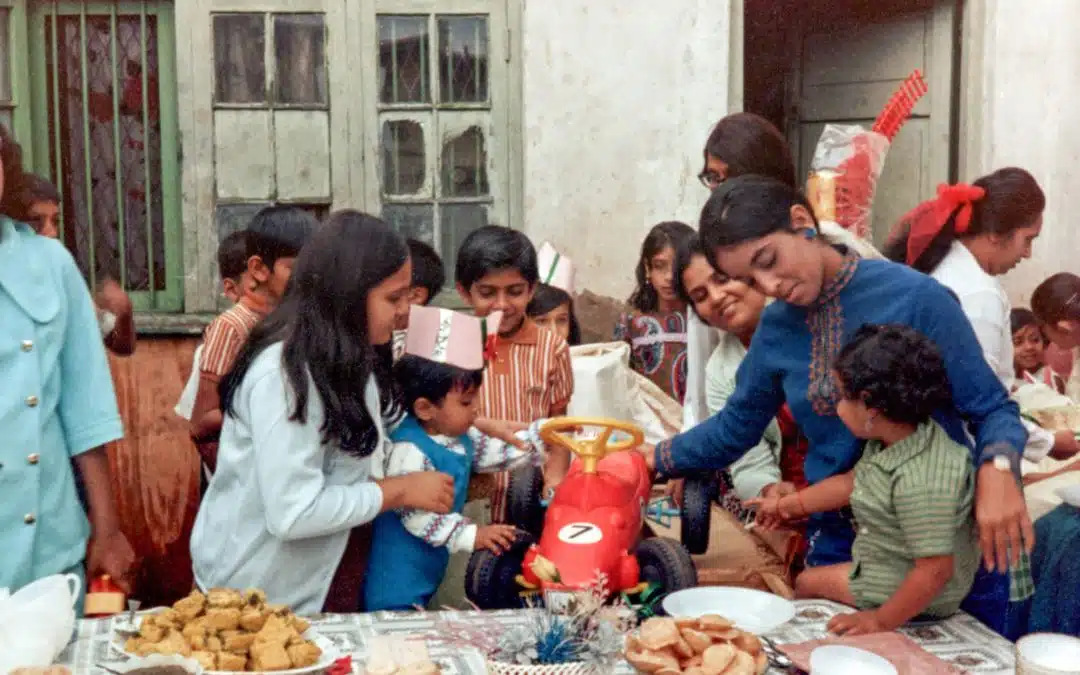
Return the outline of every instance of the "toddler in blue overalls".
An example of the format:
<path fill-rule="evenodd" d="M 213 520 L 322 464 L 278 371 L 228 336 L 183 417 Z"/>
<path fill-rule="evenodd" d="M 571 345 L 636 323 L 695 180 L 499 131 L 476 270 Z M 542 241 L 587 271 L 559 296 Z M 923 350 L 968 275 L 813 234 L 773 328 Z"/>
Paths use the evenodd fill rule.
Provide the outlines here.
<path fill-rule="evenodd" d="M 387 478 L 419 471 L 438 471 L 452 476 L 454 483 L 454 501 L 445 515 L 414 509 L 385 512 L 376 518 L 365 584 L 363 605 L 366 611 L 403 610 L 426 606 L 444 578 L 451 553 L 487 549 L 499 553 L 512 545 L 517 533 L 512 525 L 477 526 L 462 515 L 471 474 L 508 471 L 539 457 L 543 447 L 538 435 L 539 420 L 518 435 L 525 450 L 481 433 L 475 428 L 477 391 L 482 383 L 486 335 L 495 335 L 496 315 L 482 319 L 434 307 L 412 306 L 403 355 L 395 365 L 395 375 L 408 414 L 391 434 L 392 446 L 381 465 Z"/>

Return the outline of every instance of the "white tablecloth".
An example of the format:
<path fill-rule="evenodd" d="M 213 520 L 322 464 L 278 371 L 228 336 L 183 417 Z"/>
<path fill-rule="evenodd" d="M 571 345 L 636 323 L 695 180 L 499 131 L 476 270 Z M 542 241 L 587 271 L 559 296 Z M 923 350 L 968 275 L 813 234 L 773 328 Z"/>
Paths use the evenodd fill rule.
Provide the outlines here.
<path fill-rule="evenodd" d="M 523 611 L 498 612 L 428 612 L 325 615 L 314 619 L 313 627 L 336 645 L 341 652 L 353 655 L 356 673 L 361 673 L 369 639 L 374 635 L 391 634 L 434 637 L 442 621 L 465 621 L 490 624 L 496 630 L 522 622 L 526 615 Z M 961 614 L 944 621 L 906 627 L 902 631 L 930 652 L 972 673 L 1003 674 L 1015 672 L 1012 645 L 968 615 Z M 99 665 L 108 665 L 122 659 L 109 645 L 113 621 L 107 620 L 85 620 L 79 623 L 76 638 L 61 656 L 60 663 L 73 669 L 74 675 L 108 675 Z M 778 643 L 796 643 L 825 637 L 827 621 L 836 614 L 852 610 L 831 602 L 810 600 L 797 602 L 797 615 L 793 621 L 769 635 Z M 444 675 L 479 675 L 486 672 L 482 659 L 474 651 L 460 650 L 429 639 L 431 655 L 442 666 Z M 617 675 L 628 675 L 634 671 L 623 662 L 616 670 Z"/>

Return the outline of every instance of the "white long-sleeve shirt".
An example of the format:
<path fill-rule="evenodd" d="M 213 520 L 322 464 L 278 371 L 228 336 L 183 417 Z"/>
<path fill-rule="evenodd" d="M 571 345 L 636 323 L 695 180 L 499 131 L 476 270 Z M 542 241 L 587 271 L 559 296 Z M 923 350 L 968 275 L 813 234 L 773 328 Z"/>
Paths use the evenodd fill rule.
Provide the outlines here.
<path fill-rule="evenodd" d="M 985 271 L 968 248 L 959 241 L 954 241 L 945 257 L 930 275 L 955 293 L 974 330 L 987 362 L 1008 391 L 1012 392 L 1015 381 L 1014 356 L 1011 327 L 1011 304 L 999 280 Z M 1050 453 L 1054 444 L 1054 434 L 1028 421 L 1024 420 L 1029 436 L 1022 456 L 1029 461 L 1038 463 Z"/>
<path fill-rule="evenodd" d="M 382 491 L 370 478 L 373 457 L 357 458 L 323 443 L 321 428 L 326 414 L 320 398 L 309 377 L 306 423 L 289 420 L 294 398 L 281 363 L 282 346 L 279 342 L 265 349 L 252 363 L 235 395 L 236 416 L 225 415 L 220 438 L 217 468 L 201 504 L 191 537 L 191 551 L 196 582 L 203 590 L 215 587 L 263 589 L 271 602 L 285 604 L 301 615 L 320 612 L 352 528 L 373 520 L 382 508 Z M 365 402 L 376 424 L 380 446 L 389 443 L 380 415 L 379 391 L 373 376 L 366 385 Z"/>
<path fill-rule="evenodd" d="M 539 428 L 545 420 L 538 420 L 530 425 L 528 429 L 517 433 L 517 437 L 528 444 L 528 449 L 522 450 L 509 443 L 486 435 L 473 427 L 467 434 L 474 447 L 472 473 L 496 473 L 515 469 L 530 461 L 539 461 L 544 452 L 544 445 L 539 436 Z M 400 513 L 404 527 L 412 534 L 434 546 L 448 548 L 451 553 L 474 551 L 478 526 L 460 513 L 437 514 L 419 509 L 403 509 Z M 384 460 L 384 475 L 388 477 L 436 469 L 430 460 L 413 442 L 394 442 Z M 432 440 L 459 455 L 465 455 L 465 448 L 459 439 L 442 435 L 431 435 Z"/>

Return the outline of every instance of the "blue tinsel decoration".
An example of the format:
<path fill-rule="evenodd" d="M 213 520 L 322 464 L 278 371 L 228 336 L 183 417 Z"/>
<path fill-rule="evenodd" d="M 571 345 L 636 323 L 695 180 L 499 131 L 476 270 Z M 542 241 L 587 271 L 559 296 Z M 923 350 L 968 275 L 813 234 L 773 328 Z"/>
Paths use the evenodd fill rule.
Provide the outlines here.
<path fill-rule="evenodd" d="M 574 636 L 569 634 L 567 623 L 560 619 L 556 618 L 550 624 L 547 630 L 539 636 L 536 644 L 537 656 L 536 663 L 541 664 L 558 664 L 572 662 L 580 660 L 580 646 Z"/>

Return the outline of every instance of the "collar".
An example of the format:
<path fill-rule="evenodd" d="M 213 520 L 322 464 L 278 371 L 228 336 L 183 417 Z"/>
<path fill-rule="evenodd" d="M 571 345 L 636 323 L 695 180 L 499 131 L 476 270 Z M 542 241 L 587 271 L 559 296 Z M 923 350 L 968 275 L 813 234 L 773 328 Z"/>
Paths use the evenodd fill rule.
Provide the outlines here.
<path fill-rule="evenodd" d="M 843 254 L 843 262 L 835 275 L 824 283 L 820 295 L 812 305 L 816 307 L 824 305 L 835 299 L 851 281 L 857 271 L 860 258 L 858 254 L 846 247 L 837 247 Z"/>
<path fill-rule="evenodd" d="M 59 260 L 58 256 L 48 254 L 48 246 L 63 246 L 59 243 L 41 237 L 25 224 L 18 223 L 5 216 L 0 216 L 0 286 L 26 314 L 39 323 L 44 323 L 54 318 L 60 310 L 60 298 L 65 292 L 57 287 L 54 264 Z"/>
<path fill-rule="evenodd" d="M 517 331 L 509 336 L 498 335 L 497 344 L 509 344 L 534 345 L 537 343 L 539 335 L 539 327 L 531 318 L 526 317 Z"/>
<path fill-rule="evenodd" d="M 912 459 L 920 455 L 936 443 L 939 430 L 937 423 L 931 420 L 919 426 L 913 434 L 892 446 L 886 447 L 879 441 L 868 442 L 864 450 L 863 458 L 884 471 L 892 473 Z"/>

